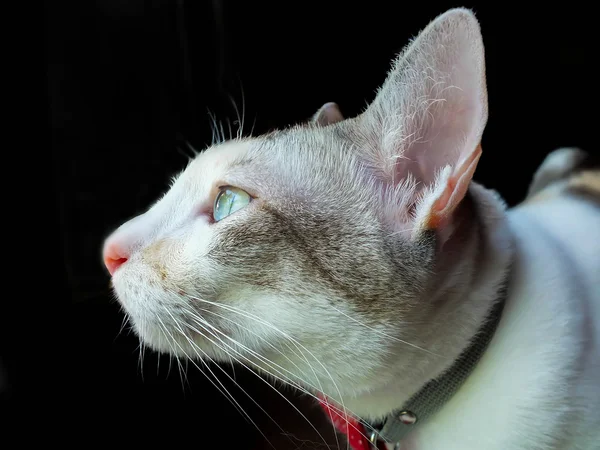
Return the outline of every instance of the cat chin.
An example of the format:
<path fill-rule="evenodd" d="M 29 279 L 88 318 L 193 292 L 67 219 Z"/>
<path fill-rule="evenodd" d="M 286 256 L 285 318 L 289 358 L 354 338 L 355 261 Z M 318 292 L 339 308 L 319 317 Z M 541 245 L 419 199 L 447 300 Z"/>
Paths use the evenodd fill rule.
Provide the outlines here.
<path fill-rule="evenodd" d="M 179 358 L 194 360 L 201 360 L 220 362 L 225 361 L 226 357 L 208 341 L 199 336 L 192 335 L 185 338 L 176 330 L 170 330 L 167 328 L 142 325 L 134 322 L 134 330 L 139 339 L 141 344 L 160 354 L 165 354 Z"/>

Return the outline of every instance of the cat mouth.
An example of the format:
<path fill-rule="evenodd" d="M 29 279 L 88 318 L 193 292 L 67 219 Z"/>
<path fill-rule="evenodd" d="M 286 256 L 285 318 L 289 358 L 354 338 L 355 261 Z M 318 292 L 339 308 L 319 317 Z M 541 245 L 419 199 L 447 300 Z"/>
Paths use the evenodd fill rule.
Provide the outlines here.
<path fill-rule="evenodd" d="M 164 282 L 148 283 L 137 274 L 121 269 L 113 276 L 112 285 L 118 301 L 133 327 L 136 334 L 143 345 L 159 353 L 193 360 L 216 361 L 231 361 L 232 357 L 251 358 L 252 351 L 245 345 L 250 345 L 243 337 L 244 325 L 239 323 L 239 318 L 232 312 L 231 308 L 205 296 L 196 296 L 174 287 L 167 287 Z"/>

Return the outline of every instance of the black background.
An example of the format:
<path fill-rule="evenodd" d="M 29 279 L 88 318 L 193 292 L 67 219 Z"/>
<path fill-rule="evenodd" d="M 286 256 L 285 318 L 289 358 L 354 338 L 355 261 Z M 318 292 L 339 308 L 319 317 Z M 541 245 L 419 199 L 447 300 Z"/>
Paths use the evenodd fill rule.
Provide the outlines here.
<path fill-rule="evenodd" d="M 212 133 L 209 111 L 225 126 L 237 119 L 232 101 L 245 111 L 245 134 L 256 134 L 305 120 L 326 101 L 337 101 L 346 117 L 360 113 L 384 78 L 394 55 L 436 15 L 455 5 L 473 7 L 480 20 L 486 47 L 490 116 L 483 143 L 484 153 L 474 179 L 498 190 L 511 206 L 522 199 L 533 172 L 548 151 L 560 146 L 578 146 L 597 153 L 592 137 L 597 132 L 596 42 L 590 9 L 571 3 L 527 10 L 520 4 L 405 2 L 337 2 L 145 1 L 106 0 L 93 2 L 46 2 L 44 53 L 51 143 L 53 184 L 45 188 L 52 201 L 56 232 L 48 224 L 45 239 L 57 244 L 52 258 L 43 260 L 38 269 L 49 275 L 52 283 L 43 299 L 48 316 L 26 333 L 37 347 L 6 353 L 3 401 L 19 410 L 31 426 L 28 437 L 41 437 L 48 443 L 87 445 L 103 439 L 117 443 L 188 439 L 197 448 L 267 448 L 258 432 L 222 397 L 190 363 L 183 387 L 175 362 L 168 375 L 169 359 L 148 352 L 140 365 L 137 337 L 119 332 L 123 317 L 109 290 L 109 278 L 100 261 L 102 240 L 114 227 L 143 210 L 165 190 L 170 177 L 187 162 L 186 142 L 201 150 L 211 143 Z M 238 368 L 235 375 L 241 386 L 287 430 L 302 438 L 317 440 L 307 424 L 285 402 L 255 377 Z M 294 448 L 246 396 L 220 377 L 277 448 Z M 287 395 L 308 413 L 318 415 L 292 394 Z M 27 364 L 17 364 L 13 356 L 26 354 Z"/>

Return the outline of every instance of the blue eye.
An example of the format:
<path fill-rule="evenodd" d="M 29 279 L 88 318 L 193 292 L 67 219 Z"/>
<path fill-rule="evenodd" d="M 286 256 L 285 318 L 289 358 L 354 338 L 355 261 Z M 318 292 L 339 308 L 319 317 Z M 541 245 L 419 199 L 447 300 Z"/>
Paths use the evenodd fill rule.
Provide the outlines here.
<path fill-rule="evenodd" d="M 226 187 L 221 189 L 215 200 L 213 214 L 214 220 L 217 222 L 230 215 L 249 204 L 251 200 L 251 196 L 246 192 L 240 189 L 233 187 Z"/>

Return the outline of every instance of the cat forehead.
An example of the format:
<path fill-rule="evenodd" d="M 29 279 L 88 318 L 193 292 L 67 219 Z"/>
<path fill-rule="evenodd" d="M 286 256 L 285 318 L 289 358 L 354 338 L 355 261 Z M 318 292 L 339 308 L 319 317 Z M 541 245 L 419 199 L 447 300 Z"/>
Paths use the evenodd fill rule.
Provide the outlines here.
<path fill-rule="evenodd" d="M 334 133 L 330 130 L 314 129 L 298 127 L 255 138 L 249 138 L 242 140 L 229 141 L 209 148 L 197 156 L 182 173 L 177 181 L 188 189 L 198 189 L 215 183 L 244 182 L 263 184 L 268 180 L 276 185 L 280 181 L 291 180 L 298 177 L 305 178 L 305 171 L 316 176 L 328 168 L 338 167 L 342 159 L 346 159 L 340 151 L 345 147 L 341 141 L 339 133 Z M 278 175 L 273 177 L 275 171 Z"/>
<path fill-rule="evenodd" d="M 294 148 L 301 142 L 303 138 L 295 138 L 286 133 L 272 133 L 274 134 L 255 138 L 250 138 L 225 142 L 208 148 L 198 155 L 187 167 L 180 177 L 180 181 L 188 186 L 195 183 L 199 180 L 213 180 L 225 177 L 242 168 L 260 160 L 259 165 L 264 165 L 285 153 L 289 154 L 294 152 Z"/>
<path fill-rule="evenodd" d="M 242 164 L 249 155 L 252 144 L 246 140 L 238 140 L 226 142 L 217 146 L 210 147 L 196 157 L 186 169 L 182 175 L 182 182 L 187 184 L 200 180 L 217 179 L 226 175 L 227 171 L 236 166 Z"/>

